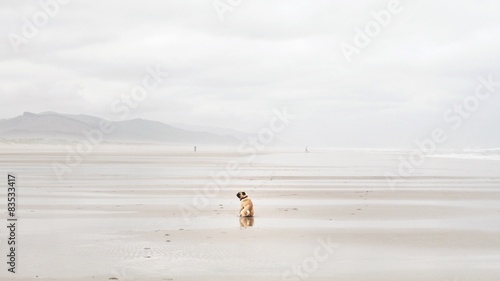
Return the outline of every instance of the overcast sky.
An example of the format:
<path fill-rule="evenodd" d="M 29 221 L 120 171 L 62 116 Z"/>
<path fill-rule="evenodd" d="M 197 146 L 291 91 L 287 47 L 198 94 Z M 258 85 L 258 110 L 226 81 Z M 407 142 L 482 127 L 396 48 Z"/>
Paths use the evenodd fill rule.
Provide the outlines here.
<path fill-rule="evenodd" d="M 343 147 L 413 147 L 414 140 L 428 137 L 435 128 L 444 128 L 450 138 L 443 146 L 500 147 L 500 87 L 489 97 L 482 100 L 455 131 L 452 127 L 458 123 L 455 112 L 447 115 L 455 121 L 445 122 L 443 114 L 474 93 L 480 76 L 500 82 L 500 1 L 401 1 L 397 2 L 385 1 L 284 0 L 156 1 L 69 1 L 50 7 L 54 12 L 47 16 L 39 1 L 17 1 L 1 1 L 0 8 L 0 31 L 2 38 L 0 49 L 0 118 L 11 118 L 28 111 L 37 113 L 47 111 L 95 115 L 113 120 L 122 118 L 112 110 L 112 102 L 129 94 L 148 75 L 147 68 L 158 68 L 169 74 L 130 114 L 130 118 L 142 118 L 171 123 L 181 123 L 230 128 L 254 133 L 266 127 L 274 109 L 285 108 L 296 117 L 280 136 L 298 144 Z M 341 46 L 355 47 L 356 28 L 363 30 L 371 28 L 370 42 L 346 58 Z M 392 16 L 383 25 L 375 24 L 373 12 Z M 35 31 L 28 27 L 33 21 L 39 21 Z M 233 3 L 231 10 L 224 10 L 224 3 Z M 390 5 L 393 11 L 379 13 Z"/>

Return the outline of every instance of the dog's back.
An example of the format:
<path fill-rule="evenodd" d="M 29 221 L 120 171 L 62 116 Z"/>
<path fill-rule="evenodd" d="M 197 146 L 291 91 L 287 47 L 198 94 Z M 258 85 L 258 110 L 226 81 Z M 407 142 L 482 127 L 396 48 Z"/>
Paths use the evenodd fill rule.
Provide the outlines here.
<path fill-rule="evenodd" d="M 240 200 L 240 217 L 252 217 L 254 216 L 254 212 L 253 203 L 246 193 L 244 192 L 239 192 L 238 191 L 237 196 Z"/>
<path fill-rule="evenodd" d="M 254 213 L 253 202 L 248 198 L 241 200 L 241 207 L 240 216 L 247 217 L 253 217 L 254 215 Z"/>

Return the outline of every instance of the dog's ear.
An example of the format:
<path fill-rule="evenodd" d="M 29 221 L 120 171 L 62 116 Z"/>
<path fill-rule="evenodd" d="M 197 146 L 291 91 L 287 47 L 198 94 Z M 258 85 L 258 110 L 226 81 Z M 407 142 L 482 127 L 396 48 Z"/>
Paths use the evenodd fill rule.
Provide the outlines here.
<path fill-rule="evenodd" d="M 246 192 L 242 192 L 242 195 L 245 196 L 246 194 Z"/>

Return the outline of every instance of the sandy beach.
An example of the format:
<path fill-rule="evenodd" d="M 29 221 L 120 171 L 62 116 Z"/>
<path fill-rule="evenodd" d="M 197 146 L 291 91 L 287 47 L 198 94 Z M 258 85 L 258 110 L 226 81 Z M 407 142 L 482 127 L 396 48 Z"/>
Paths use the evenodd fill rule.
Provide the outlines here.
<path fill-rule="evenodd" d="M 386 178 L 386 172 L 396 173 L 403 151 L 344 150 L 292 151 L 267 151 L 251 158 L 228 149 L 199 149 L 195 154 L 190 147 L 101 145 L 59 180 L 53 168 L 53 163 L 65 163 L 67 154 L 63 146 L 3 144 L 0 148 L 0 163 L 2 179 L 11 171 L 18 177 L 18 246 L 16 275 L 9 273 L 5 262 L 0 274 L 1 280 L 383 280 L 424 280 L 429 281 L 500 280 L 500 162 L 489 154 L 482 157 L 461 157 L 442 155 L 426 158 L 425 163 L 403 182 L 391 187 Z M 241 190 L 246 191 L 255 203 L 256 217 L 240 220 L 238 216 L 239 201 L 235 194 Z M 7 256 L 7 229 L 2 226 L 0 252 Z M 2 191 L 0 201 L 1 209 L 6 209 L 6 192 Z M 5 224 L 8 212 L 3 211 Z M 225 178 L 232 170 L 237 171 Z"/>

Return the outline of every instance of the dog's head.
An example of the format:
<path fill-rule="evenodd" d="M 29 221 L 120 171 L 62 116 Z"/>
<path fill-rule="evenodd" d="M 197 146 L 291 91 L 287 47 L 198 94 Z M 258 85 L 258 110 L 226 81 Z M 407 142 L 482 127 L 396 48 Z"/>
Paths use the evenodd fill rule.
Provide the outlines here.
<path fill-rule="evenodd" d="M 242 200 L 248 197 L 248 195 L 244 192 L 241 191 L 237 193 L 236 196 L 241 200 Z"/>

